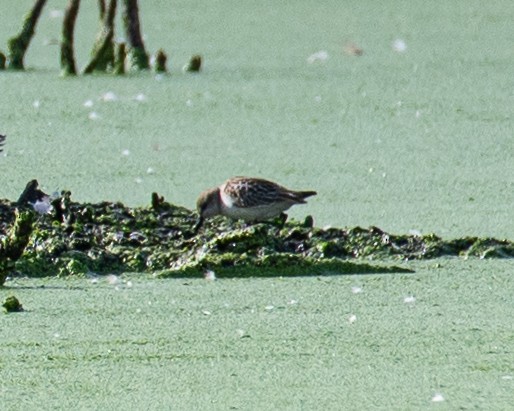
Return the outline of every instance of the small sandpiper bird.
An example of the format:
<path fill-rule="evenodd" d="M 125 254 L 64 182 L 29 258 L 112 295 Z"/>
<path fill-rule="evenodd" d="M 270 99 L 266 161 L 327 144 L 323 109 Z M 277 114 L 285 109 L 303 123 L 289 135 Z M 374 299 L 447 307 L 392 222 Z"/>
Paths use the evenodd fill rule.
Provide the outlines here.
<path fill-rule="evenodd" d="M 197 201 L 197 209 L 200 217 L 194 231 L 200 228 L 205 218 L 221 215 L 234 219 L 241 219 L 247 222 L 260 221 L 275 217 L 296 204 L 304 204 L 306 198 L 318 194 L 314 191 L 293 191 L 273 182 L 259 178 L 239 177 L 232 177 L 218 187 L 207 190 L 201 193 Z"/>

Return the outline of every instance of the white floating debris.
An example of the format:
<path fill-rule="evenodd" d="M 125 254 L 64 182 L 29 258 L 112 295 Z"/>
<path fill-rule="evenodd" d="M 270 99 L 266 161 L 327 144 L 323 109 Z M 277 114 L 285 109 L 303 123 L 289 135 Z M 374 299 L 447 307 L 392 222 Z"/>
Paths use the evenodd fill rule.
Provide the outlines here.
<path fill-rule="evenodd" d="M 40 102 L 39 100 L 35 100 L 33 103 L 33 107 L 36 109 L 40 108 L 41 103 Z"/>
<path fill-rule="evenodd" d="M 356 315 L 353 314 L 348 317 L 348 322 L 351 324 L 353 324 L 357 319 Z"/>
<path fill-rule="evenodd" d="M 505 380 L 510 380 L 514 379 L 514 377 L 511 375 L 506 375 L 502 376 L 502 379 Z"/>
<path fill-rule="evenodd" d="M 130 151 L 129 149 L 126 149 L 122 150 L 121 154 L 124 156 L 128 156 L 130 155 Z"/>
<path fill-rule="evenodd" d="M 314 53 L 307 58 L 307 62 L 310 64 L 312 64 L 318 61 L 323 62 L 327 60 L 329 56 L 328 52 L 324 50 L 322 50 L 315 53 Z"/>
<path fill-rule="evenodd" d="M 416 299 L 414 296 L 408 296 L 404 298 L 404 303 L 410 304 L 415 303 Z"/>
<path fill-rule="evenodd" d="M 420 110 L 416 110 L 415 115 L 416 118 L 420 118 L 421 114 Z"/>
<path fill-rule="evenodd" d="M 186 106 L 191 107 L 194 105 L 193 101 L 190 99 L 189 98 L 186 102 Z"/>
<path fill-rule="evenodd" d="M 37 200 L 33 203 L 31 203 L 32 206 L 35 211 L 39 214 L 46 214 L 50 213 L 53 209 L 53 207 L 50 202 L 50 198 L 48 196 L 44 196 L 42 200 Z"/>
<path fill-rule="evenodd" d="M 318 95 L 314 97 L 314 100 L 319 103 L 320 102 L 322 101 L 322 97 Z"/>
<path fill-rule="evenodd" d="M 265 310 L 270 311 L 274 309 L 274 306 L 272 305 L 267 305 L 265 308 Z"/>
<path fill-rule="evenodd" d="M 93 101 L 89 99 L 90 100 L 86 100 L 83 104 L 83 106 L 88 108 L 92 107 L 94 103 L 93 102 Z"/>
<path fill-rule="evenodd" d="M 106 102 L 110 102 L 118 100 L 118 99 L 117 95 L 114 92 L 110 91 L 105 93 L 101 96 L 101 100 Z"/>
<path fill-rule="evenodd" d="M 392 46 L 393 50 L 399 53 L 402 53 L 406 51 L 407 47 L 407 46 L 404 40 L 401 39 L 397 39 L 393 41 Z"/>
<path fill-rule="evenodd" d="M 132 288 L 133 285 L 132 280 L 131 282 L 130 280 L 126 282 L 126 285 L 128 288 Z"/>
<path fill-rule="evenodd" d="M 363 291 L 361 287 L 356 286 L 352 286 L 351 288 L 351 292 L 355 294 L 362 293 L 362 291 Z"/>
<path fill-rule="evenodd" d="M 112 274 L 111 274 L 106 277 L 107 283 L 111 285 L 115 285 L 119 283 L 119 279 L 116 275 Z"/>
<path fill-rule="evenodd" d="M 96 278 L 93 278 L 89 281 L 93 284 L 97 284 L 98 282 L 98 278 L 94 277 Z"/>
<path fill-rule="evenodd" d="M 202 310 L 202 314 L 206 315 L 207 316 L 211 315 L 211 312 L 207 310 Z"/>
<path fill-rule="evenodd" d="M 431 400 L 433 402 L 441 402 L 445 401 L 445 400 L 442 394 L 438 393 L 435 393 Z"/>
<path fill-rule="evenodd" d="M 147 96 L 142 93 L 137 94 L 134 98 L 134 100 L 141 102 L 145 101 L 147 100 Z"/>
<path fill-rule="evenodd" d="M 290 299 L 292 300 L 288 301 L 289 306 L 290 305 L 294 305 L 298 303 L 298 301 L 294 299 Z"/>
<path fill-rule="evenodd" d="M 155 172 L 154 168 L 150 167 L 148 167 L 146 172 L 148 173 L 146 174 L 154 174 Z"/>
<path fill-rule="evenodd" d="M 216 276 L 214 271 L 210 270 L 206 270 L 204 273 L 204 276 L 205 280 L 212 281 L 216 280 Z"/>
<path fill-rule="evenodd" d="M 136 182 L 134 183 L 141 184 L 143 183 L 143 179 L 140 177 L 136 177 L 134 181 Z"/>
<path fill-rule="evenodd" d="M 63 10 L 53 9 L 49 11 L 49 17 L 54 19 L 61 18 L 64 16 L 64 12 Z"/>
<path fill-rule="evenodd" d="M 91 120 L 96 120 L 100 119 L 100 115 L 96 112 L 95 113 L 94 111 L 89 113 L 88 118 Z"/>

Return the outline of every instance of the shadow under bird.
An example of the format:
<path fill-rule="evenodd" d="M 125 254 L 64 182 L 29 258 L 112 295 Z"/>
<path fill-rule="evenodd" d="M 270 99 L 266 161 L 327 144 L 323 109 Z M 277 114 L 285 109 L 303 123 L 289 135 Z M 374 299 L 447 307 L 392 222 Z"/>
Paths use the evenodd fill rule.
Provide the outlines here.
<path fill-rule="evenodd" d="M 221 215 L 234 219 L 241 219 L 247 222 L 252 222 L 270 219 L 278 216 L 293 205 L 306 203 L 305 199 L 318 193 L 314 191 L 296 191 L 288 189 L 276 183 L 261 178 L 233 177 L 217 187 L 202 192 L 197 201 L 197 208 L 199 215 L 199 219 L 195 227 L 195 232 L 199 229 L 206 218 Z"/>

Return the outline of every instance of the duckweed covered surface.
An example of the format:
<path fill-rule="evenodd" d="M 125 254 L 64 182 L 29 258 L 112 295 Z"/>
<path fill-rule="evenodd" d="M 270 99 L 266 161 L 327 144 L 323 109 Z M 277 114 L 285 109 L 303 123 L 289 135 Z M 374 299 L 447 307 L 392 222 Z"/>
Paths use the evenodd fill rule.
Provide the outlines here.
<path fill-rule="evenodd" d="M 395 235 L 387 233 L 376 227 L 364 228 L 320 228 L 312 226 L 312 219 L 309 215 L 304 222 L 293 221 L 284 223 L 273 222 L 248 225 L 220 217 L 209 220 L 198 233 L 193 232 L 197 215 L 192 211 L 166 202 L 157 194 L 153 193 L 151 206 L 130 208 L 118 202 L 82 203 L 74 202 L 69 191 L 52 201 L 53 208 L 48 214 L 40 215 L 35 219 L 31 236 L 24 253 L 15 264 L 16 271 L 32 276 L 84 274 L 90 272 L 101 274 L 116 272 L 152 272 L 164 277 L 201 275 L 207 269 L 216 271 L 216 275 L 228 276 L 289 275 L 344 273 L 403 272 L 404 268 L 370 262 L 385 259 L 389 264 L 397 260 L 426 259 L 444 256 L 456 256 L 488 258 L 494 257 L 505 258 L 514 256 L 514 246 L 512 241 L 473 237 L 445 240 L 435 235 Z M 15 204 L 3 199 L 0 204 L 1 227 L 4 233 L 13 223 L 16 209 Z"/>

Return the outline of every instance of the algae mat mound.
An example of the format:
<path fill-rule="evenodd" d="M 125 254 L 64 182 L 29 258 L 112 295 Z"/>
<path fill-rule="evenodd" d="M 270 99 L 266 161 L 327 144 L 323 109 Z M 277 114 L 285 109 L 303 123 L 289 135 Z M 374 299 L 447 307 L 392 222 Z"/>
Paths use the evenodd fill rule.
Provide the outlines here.
<path fill-rule="evenodd" d="M 219 275 L 243 276 L 336 274 L 349 274 L 383 272 L 404 272 L 401 267 L 371 264 L 370 260 L 401 260 L 434 258 L 443 256 L 514 257 L 514 244 L 506 240 L 482 239 L 475 237 L 446 241 L 434 235 L 394 235 L 386 233 L 376 227 L 364 229 L 358 227 L 347 229 L 313 227 L 313 219 L 308 217 L 302 222 L 284 222 L 280 220 L 249 225 L 233 222 L 221 217 L 212 219 L 198 233 L 194 231 L 196 216 L 193 211 L 167 203 L 156 192 L 152 196 L 151 206 L 130 208 L 120 203 L 104 202 L 95 204 L 73 202 L 69 190 L 49 203 L 48 211 L 36 217 L 31 215 L 32 232 L 25 231 L 23 236 L 28 238 L 24 252 L 16 260 L 14 268 L 25 275 L 38 276 L 97 273 L 102 274 L 125 272 L 149 272 L 162 276 L 186 276 L 202 274 L 205 270 L 213 270 Z M 5 200 L 0 203 L 0 226 L 5 230 L 15 222 L 16 206 L 23 206 L 24 197 L 38 195 L 28 189 L 37 190 L 37 181 L 31 181 L 16 204 Z"/>

